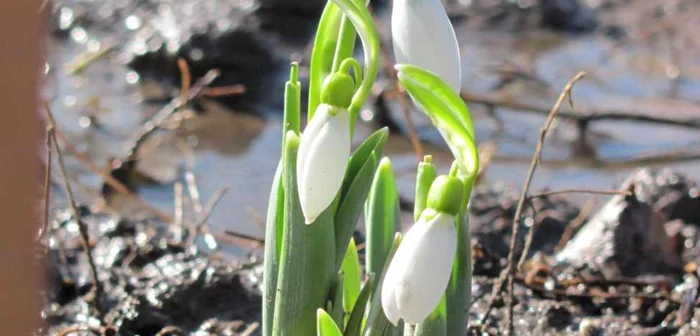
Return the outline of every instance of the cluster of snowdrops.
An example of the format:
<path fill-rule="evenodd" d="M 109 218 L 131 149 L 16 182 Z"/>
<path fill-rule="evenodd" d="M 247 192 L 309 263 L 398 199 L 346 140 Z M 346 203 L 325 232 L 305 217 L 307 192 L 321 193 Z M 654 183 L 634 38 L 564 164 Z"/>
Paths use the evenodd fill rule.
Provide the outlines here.
<path fill-rule="evenodd" d="M 281 159 L 276 172 L 270 196 L 266 224 L 263 301 L 263 335 L 320 336 L 416 335 L 466 335 L 472 267 L 467 207 L 478 169 L 478 160 L 472 121 L 466 106 L 458 94 L 461 82 L 459 47 L 452 27 L 440 0 L 394 0 L 392 12 L 392 36 L 399 83 L 440 132 L 455 158 L 448 175 L 438 175 L 429 155 L 417 165 L 414 224 L 404 236 L 400 232 L 398 197 L 391 163 L 382 153 L 388 134 L 387 128 L 376 131 L 351 152 L 351 145 L 357 117 L 377 76 L 380 59 L 380 45 L 376 26 L 363 0 L 332 0 L 327 3 L 318 25 L 310 66 L 307 126 L 301 130 L 300 86 L 297 65 L 293 64 L 285 87 L 284 128 Z M 352 237 L 359 219 L 363 214 L 366 230 L 364 271 L 359 260 L 357 247 Z M 352 56 L 359 35 L 364 57 L 362 64 Z"/>

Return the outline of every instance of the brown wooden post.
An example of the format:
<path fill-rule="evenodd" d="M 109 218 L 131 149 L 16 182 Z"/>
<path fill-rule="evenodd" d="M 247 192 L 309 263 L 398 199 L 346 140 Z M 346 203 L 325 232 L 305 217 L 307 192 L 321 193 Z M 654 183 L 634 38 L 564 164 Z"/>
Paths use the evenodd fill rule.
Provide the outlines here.
<path fill-rule="evenodd" d="M 34 240 L 40 220 L 41 163 L 39 159 L 42 137 L 42 128 L 38 110 L 38 81 L 40 73 L 40 1 L 22 0 L 1 0 L 0 5 L 0 80 L 0 335 L 31 335 L 38 325 L 40 308 L 39 289 L 42 281 Z"/>

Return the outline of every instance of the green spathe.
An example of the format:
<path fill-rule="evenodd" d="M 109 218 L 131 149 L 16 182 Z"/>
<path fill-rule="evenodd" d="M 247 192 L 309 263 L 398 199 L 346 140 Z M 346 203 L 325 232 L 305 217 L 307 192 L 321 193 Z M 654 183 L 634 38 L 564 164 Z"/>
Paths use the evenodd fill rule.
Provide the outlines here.
<path fill-rule="evenodd" d="M 459 212 L 462 206 L 464 191 L 464 187 L 462 181 L 455 177 L 447 175 L 441 175 L 435 179 L 430 188 L 427 201 L 427 207 L 436 210 L 437 212 L 441 212 L 456 216 Z"/>
<path fill-rule="evenodd" d="M 336 72 L 327 77 L 324 81 L 321 92 L 321 103 L 339 107 L 347 109 L 351 103 L 355 87 L 355 83 L 352 77 L 348 74 Z"/>

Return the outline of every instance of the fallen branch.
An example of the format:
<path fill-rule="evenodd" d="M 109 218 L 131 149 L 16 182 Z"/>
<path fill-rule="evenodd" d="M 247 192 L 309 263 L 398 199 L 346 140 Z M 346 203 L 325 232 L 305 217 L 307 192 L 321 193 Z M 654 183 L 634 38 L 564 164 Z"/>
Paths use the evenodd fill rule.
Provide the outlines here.
<path fill-rule="evenodd" d="M 92 255 L 92 248 L 90 244 L 90 239 L 87 225 L 82 219 L 78 210 L 70 184 L 67 170 L 62 153 L 55 134 L 56 122 L 47 104 L 46 108 L 49 124 L 48 131 L 57 154 L 59 165 L 63 178 L 63 184 L 73 216 L 78 225 L 83 247 L 88 263 L 93 284 L 92 288 L 94 297 L 93 305 L 101 321 L 103 316 L 101 309 L 101 303 L 102 295 L 104 291 L 100 282 L 95 262 Z"/>
<path fill-rule="evenodd" d="M 216 191 L 207 204 L 207 205 L 201 213 L 199 219 L 194 227 L 195 231 L 191 239 L 191 243 L 194 244 L 199 235 L 204 231 L 209 232 L 209 227 L 208 229 L 207 223 L 214 209 L 219 202 L 229 189 L 229 187 L 225 186 Z"/>
<path fill-rule="evenodd" d="M 558 190 L 550 191 L 546 191 L 531 195 L 526 198 L 532 199 L 550 196 L 557 195 L 573 193 L 593 194 L 602 195 L 624 195 L 628 196 L 633 194 L 628 190 L 601 190 L 599 189 L 574 188 L 570 189 Z"/>
<path fill-rule="evenodd" d="M 662 103 L 644 102 L 640 101 L 635 103 L 638 108 L 628 110 L 616 109 L 602 110 L 604 109 L 578 108 L 587 112 L 579 112 L 573 109 L 563 109 L 558 113 L 561 118 L 573 119 L 581 123 L 605 120 L 624 120 L 665 124 L 696 129 L 700 128 L 700 106 L 673 100 L 669 100 Z M 516 101 L 509 97 L 498 94 L 484 94 L 462 91 L 461 96 L 466 102 L 515 110 L 544 115 L 548 115 L 550 111 L 547 107 L 531 102 Z"/>
<path fill-rule="evenodd" d="M 540 131 L 540 134 L 536 149 L 532 159 L 528 174 L 521 192 L 521 196 L 517 205 L 512 226 L 512 234 L 509 246 L 508 263 L 506 269 L 507 270 L 508 284 L 507 288 L 508 294 L 507 299 L 506 322 L 507 324 L 506 335 L 513 335 L 513 310 L 514 300 L 513 293 L 516 268 L 514 262 L 516 242 L 520 225 L 520 219 L 525 202 L 527 197 L 527 193 L 533 178 L 534 173 L 541 158 L 541 154 L 547 133 L 555 117 L 556 117 L 565 98 L 569 98 L 570 105 L 573 105 L 570 94 L 574 84 L 579 80 L 585 76 L 585 72 L 580 72 L 568 82 L 551 111 L 544 125 Z M 524 260 L 521 255 L 521 258 L 517 266 L 518 270 Z M 530 230 L 531 235 L 535 230 Z"/>
<path fill-rule="evenodd" d="M 44 221 L 37 238 L 38 241 L 42 241 L 43 238 L 49 230 L 50 224 L 50 203 L 51 181 L 52 157 L 52 143 L 51 128 L 47 126 L 45 144 L 46 156 L 45 178 L 44 183 L 44 200 L 43 204 L 44 214 Z"/>
<path fill-rule="evenodd" d="M 118 192 L 125 195 L 134 200 L 145 210 L 152 213 L 160 220 L 167 222 L 172 222 L 172 217 L 144 201 L 135 194 L 125 185 L 111 175 L 109 171 L 98 166 L 75 148 L 67 139 L 67 138 L 58 128 L 54 127 L 53 131 L 56 138 L 61 140 L 66 150 L 80 162 L 84 166 L 102 177 L 105 183 Z M 48 103 L 45 102 L 46 108 L 49 109 Z"/>
<path fill-rule="evenodd" d="M 173 99 L 151 118 L 143 124 L 141 128 L 135 132 L 131 139 L 126 144 L 126 161 L 133 160 L 138 149 L 145 140 L 154 132 L 162 127 L 170 117 L 182 107 L 186 105 L 189 101 L 201 94 L 204 88 L 212 83 L 219 75 L 219 70 L 210 70 L 190 88 L 186 97 L 179 96 Z"/>

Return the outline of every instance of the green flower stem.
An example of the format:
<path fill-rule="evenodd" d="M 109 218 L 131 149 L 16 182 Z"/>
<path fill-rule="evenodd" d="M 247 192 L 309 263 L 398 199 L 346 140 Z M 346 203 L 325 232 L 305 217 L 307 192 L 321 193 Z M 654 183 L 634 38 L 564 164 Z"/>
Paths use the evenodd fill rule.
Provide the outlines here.
<path fill-rule="evenodd" d="M 367 200 L 365 204 L 365 224 L 367 233 L 366 252 L 366 270 L 367 274 L 380 274 L 383 268 L 393 240 L 394 235 L 400 228 L 400 214 L 398 194 L 395 179 L 390 160 L 385 156 L 380 162 L 374 177 Z"/>
<path fill-rule="evenodd" d="M 352 56 L 354 49 L 357 36 L 355 29 L 351 22 L 344 15 L 340 24 L 339 35 L 335 51 L 333 63 L 331 72 L 335 72 L 339 70 L 340 65 L 343 60 L 347 58 Z"/>
<path fill-rule="evenodd" d="M 418 221 L 422 212 L 426 208 L 427 204 L 428 193 L 433 182 L 437 176 L 437 168 L 432 162 L 432 156 L 426 155 L 423 160 L 423 161 L 418 164 L 416 179 L 415 204 L 414 205 L 414 221 Z"/>
<path fill-rule="evenodd" d="M 332 0 L 343 12 L 346 16 L 353 24 L 360 37 L 363 47 L 365 59 L 364 71 L 362 83 L 353 98 L 352 103 L 348 109 L 351 114 L 351 127 L 354 131 L 354 125 L 360 110 L 367 99 L 370 93 L 378 72 L 380 57 L 380 45 L 378 32 L 371 15 L 365 6 L 351 0 Z"/>
<path fill-rule="evenodd" d="M 318 308 L 325 308 L 336 274 L 335 261 L 335 239 L 332 210 L 325 210 L 312 225 L 306 225 L 300 204 L 296 178 L 296 162 L 299 143 L 299 137 L 291 130 L 286 136 L 285 147 L 283 153 L 283 172 L 282 176 L 285 196 L 284 226 L 274 315 L 273 336 L 283 336 L 312 335 L 316 334 L 316 312 Z"/>
<path fill-rule="evenodd" d="M 343 13 L 337 5 L 329 1 L 326 5 L 320 19 L 316 34 L 310 63 L 309 86 L 309 94 L 307 120 L 311 120 L 316 109 L 320 102 L 320 94 L 323 83 L 325 79 L 332 71 L 341 22 L 343 18 Z M 348 54 L 343 59 L 352 55 Z"/>
<path fill-rule="evenodd" d="M 456 219 L 457 231 L 457 253 L 454 261 L 452 274 L 446 291 L 447 335 L 466 335 L 468 320 L 468 312 L 471 302 L 472 267 L 471 232 L 468 219 L 468 215 L 466 211 L 461 211 Z"/>
<path fill-rule="evenodd" d="M 285 85 L 284 102 L 284 109 L 283 140 L 288 131 L 293 131 L 298 135 L 300 132 L 300 103 L 301 85 L 298 79 L 298 74 L 299 66 L 297 62 L 292 62 L 290 68 L 290 76 Z"/>
<path fill-rule="evenodd" d="M 282 164 L 281 160 L 276 170 L 271 189 L 269 200 L 267 215 L 265 239 L 263 289 L 262 332 L 263 336 L 270 336 L 272 333 L 272 329 L 275 305 L 277 281 L 278 279 L 279 259 L 282 240 L 281 236 L 283 227 L 284 209 L 284 193 L 281 182 Z"/>

